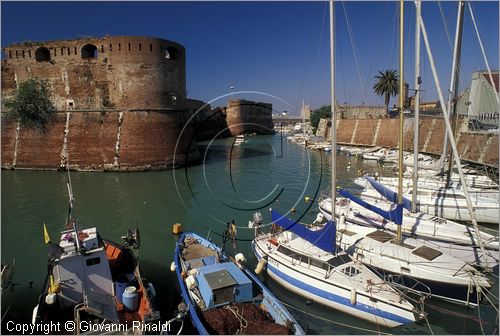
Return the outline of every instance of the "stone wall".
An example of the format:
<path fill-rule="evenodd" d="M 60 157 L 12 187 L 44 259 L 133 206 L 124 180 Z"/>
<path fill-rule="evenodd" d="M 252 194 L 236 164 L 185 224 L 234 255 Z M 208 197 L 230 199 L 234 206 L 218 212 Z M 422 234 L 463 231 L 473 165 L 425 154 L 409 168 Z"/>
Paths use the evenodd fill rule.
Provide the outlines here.
<path fill-rule="evenodd" d="M 53 100 L 57 109 L 92 110 L 106 108 L 131 109 L 142 109 L 169 108 L 183 111 L 185 107 L 186 95 L 185 50 L 180 44 L 167 40 L 147 37 L 127 36 L 107 36 L 102 38 L 88 38 L 42 42 L 34 42 L 11 45 L 3 49 L 4 55 L 1 70 L 2 96 L 7 97 L 12 95 L 18 84 L 30 78 L 41 78 L 49 82 L 53 92 Z"/>
<path fill-rule="evenodd" d="M 239 99 L 230 99 L 225 111 L 227 123 L 231 133 L 234 136 L 246 132 L 255 132 L 259 134 L 274 134 L 274 126 L 272 118 L 272 104 L 268 103 L 250 101 Z"/>
<path fill-rule="evenodd" d="M 350 145 L 375 146 L 398 148 L 399 119 L 343 119 L 337 120 L 337 144 Z M 457 149 L 462 160 L 499 167 L 499 135 L 486 132 L 467 132 L 468 118 L 459 118 L 457 125 Z M 443 118 L 421 117 L 419 124 L 419 152 L 441 155 L 443 144 L 445 125 Z M 410 118 L 404 120 L 404 150 L 413 150 L 413 139 L 414 119 Z M 327 133 L 331 130 L 327 128 L 323 131 Z"/>
<path fill-rule="evenodd" d="M 173 112 L 143 111 L 137 112 L 122 110 L 123 111 L 59 112 L 49 124 L 45 133 L 34 130 L 18 129 L 16 123 L 2 113 L 1 119 L 2 161 L 2 168 L 31 169 L 59 169 L 66 166 L 66 161 L 72 169 L 80 170 L 115 171 L 144 170 L 153 170 L 177 167 L 196 162 L 199 158 L 194 131 L 191 127 L 187 127 L 181 132 L 187 119 L 187 114 L 179 111 Z"/>
<path fill-rule="evenodd" d="M 339 113 L 343 119 L 358 119 L 383 118 L 387 117 L 387 112 L 384 106 L 357 106 L 341 105 L 337 105 L 337 110 L 338 108 Z"/>

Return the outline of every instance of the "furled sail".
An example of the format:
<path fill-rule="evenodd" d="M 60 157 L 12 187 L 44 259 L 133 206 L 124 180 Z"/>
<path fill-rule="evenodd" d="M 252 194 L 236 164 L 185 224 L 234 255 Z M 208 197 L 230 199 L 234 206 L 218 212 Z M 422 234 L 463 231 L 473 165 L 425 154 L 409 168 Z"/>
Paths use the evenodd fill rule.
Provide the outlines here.
<path fill-rule="evenodd" d="M 327 252 L 335 253 L 335 238 L 336 232 L 335 223 L 331 221 L 327 222 L 322 229 L 313 231 L 308 229 L 299 223 L 291 220 L 273 210 L 271 213 L 273 222 L 284 229 L 294 233 L 304 239 L 313 244 L 317 247 Z"/>

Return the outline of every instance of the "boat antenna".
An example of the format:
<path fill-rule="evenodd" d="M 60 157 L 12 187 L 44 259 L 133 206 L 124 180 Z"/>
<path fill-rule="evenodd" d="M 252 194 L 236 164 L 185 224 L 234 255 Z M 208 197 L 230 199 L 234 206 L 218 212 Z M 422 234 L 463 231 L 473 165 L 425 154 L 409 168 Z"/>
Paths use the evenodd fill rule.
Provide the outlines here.
<path fill-rule="evenodd" d="M 404 140 L 403 136 L 404 120 L 403 106 L 404 102 L 403 90 L 404 84 L 404 78 L 403 74 L 404 70 L 404 10 L 404 1 L 400 0 L 400 36 L 399 43 L 400 47 L 399 58 L 399 70 L 400 74 L 399 83 L 399 165 L 398 188 L 398 207 L 401 208 L 403 207 L 403 197 L 402 193 L 403 189 L 403 150 Z M 402 216 L 398 215 L 396 219 L 397 229 L 397 236 L 396 238 L 397 242 L 401 242 L 402 233 L 401 229 L 402 223 Z"/>
<path fill-rule="evenodd" d="M 76 219 L 73 216 L 74 200 L 74 196 L 73 196 L 71 179 L 69 166 L 70 165 L 66 164 L 66 169 L 68 178 L 67 185 L 69 201 L 68 206 L 68 211 L 67 226 L 71 226 L 74 232 L 75 232 L 75 237 L 77 253 L 81 251 L 81 247 L 80 240 L 78 236 L 78 231 Z"/>
<path fill-rule="evenodd" d="M 331 158 L 331 180 L 332 178 L 331 187 L 331 206 L 332 216 L 331 214 L 332 222 L 336 220 L 335 214 L 336 200 L 336 149 L 337 145 L 336 140 L 336 125 L 335 102 L 335 79 L 334 36 L 334 1 L 330 0 L 329 3 L 330 25 L 330 69 L 331 91 L 331 139 L 332 143 Z M 335 244 L 334 242 L 334 248 L 336 252 Z"/>

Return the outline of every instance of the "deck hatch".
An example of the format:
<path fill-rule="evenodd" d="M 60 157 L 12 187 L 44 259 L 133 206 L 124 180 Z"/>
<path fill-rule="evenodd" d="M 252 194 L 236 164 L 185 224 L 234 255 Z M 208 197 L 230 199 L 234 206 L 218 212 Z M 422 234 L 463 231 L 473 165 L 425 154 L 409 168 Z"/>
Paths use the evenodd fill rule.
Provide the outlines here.
<path fill-rule="evenodd" d="M 210 273 L 204 275 L 207 282 L 212 290 L 213 294 L 213 302 L 215 305 L 222 304 L 228 302 L 234 302 L 234 288 L 237 283 L 227 270 L 221 270 Z"/>
<path fill-rule="evenodd" d="M 442 252 L 432 248 L 430 248 L 426 246 L 422 246 L 412 251 L 412 253 L 416 255 L 431 261 L 438 257 L 438 256 L 442 255 Z"/>
<path fill-rule="evenodd" d="M 394 238 L 394 235 L 391 234 L 384 231 L 377 231 L 379 230 L 375 231 L 366 235 L 366 237 L 371 238 L 382 243 L 384 243 Z"/>

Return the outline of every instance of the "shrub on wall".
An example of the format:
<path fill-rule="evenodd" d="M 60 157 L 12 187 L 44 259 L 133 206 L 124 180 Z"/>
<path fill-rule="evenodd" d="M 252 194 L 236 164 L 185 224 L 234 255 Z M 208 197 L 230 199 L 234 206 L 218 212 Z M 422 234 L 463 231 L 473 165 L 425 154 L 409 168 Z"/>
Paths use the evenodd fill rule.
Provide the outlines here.
<path fill-rule="evenodd" d="M 55 112 L 55 108 L 50 100 L 51 92 L 50 88 L 47 82 L 39 79 L 29 79 L 29 80 L 22 82 L 17 89 L 14 97 L 5 101 L 5 107 L 8 115 L 20 122 L 21 126 L 23 127 L 45 131 L 46 124 L 53 116 Z"/>
<path fill-rule="evenodd" d="M 319 123 L 320 118 L 331 118 L 331 105 L 324 105 L 317 109 L 312 111 L 310 116 L 310 120 L 313 131 L 315 133 Z"/>

